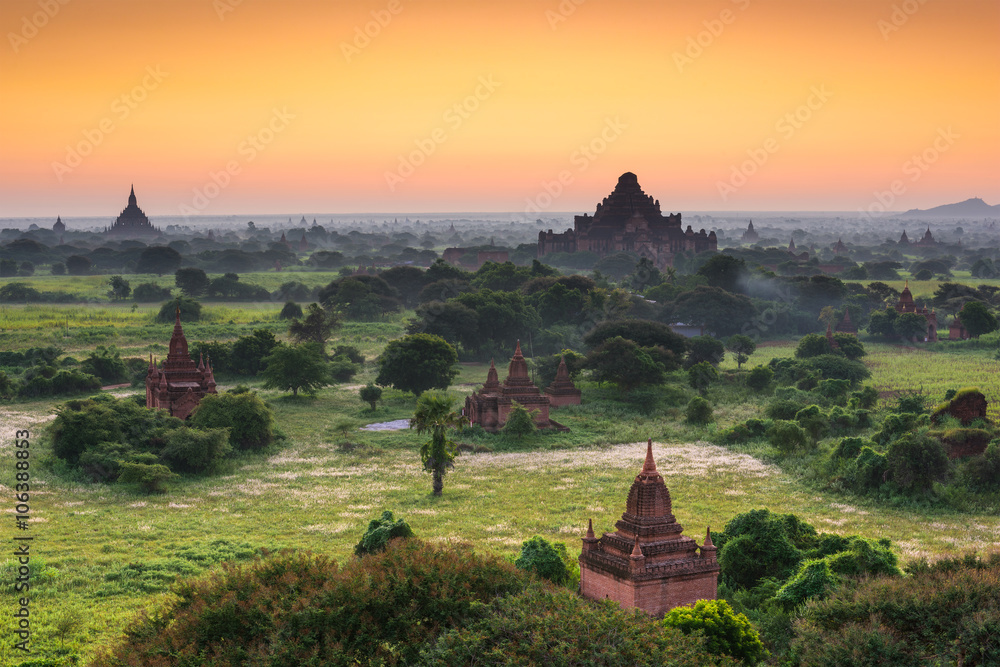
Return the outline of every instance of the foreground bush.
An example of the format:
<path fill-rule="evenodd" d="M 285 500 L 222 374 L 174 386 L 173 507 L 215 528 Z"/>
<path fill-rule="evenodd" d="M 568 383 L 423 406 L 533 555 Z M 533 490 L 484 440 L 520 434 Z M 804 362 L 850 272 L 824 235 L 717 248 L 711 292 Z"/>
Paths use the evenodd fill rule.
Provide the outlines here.
<path fill-rule="evenodd" d="M 799 664 L 820 666 L 859 665 L 1000 665 L 1000 643 L 996 640 L 1000 625 L 1000 554 L 995 553 L 985 559 L 970 557 L 941 561 L 931 566 L 919 564 L 908 578 L 884 577 L 863 581 L 856 586 L 839 589 L 826 600 L 804 606 L 801 620 L 796 622 L 796 637 L 791 648 Z"/>
<path fill-rule="evenodd" d="M 383 511 L 380 518 L 371 520 L 366 531 L 359 542 L 355 547 L 355 555 L 360 557 L 385 551 L 391 539 L 413 537 L 414 533 L 406 521 L 401 518 L 395 521 L 392 511 Z"/>
<path fill-rule="evenodd" d="M 727 655 L 752 665 L 763 659 L 767 653 L 758 634 L 745 615 L 735 613 L 725 600 L 699 600 L 692 606 L 678 607 L 667 613 L 663 620 L 663 626 L 678 628 L 686 634 L 696 631 L 701 631 L 705 638 L 707 651 L 715 655 Z"/>

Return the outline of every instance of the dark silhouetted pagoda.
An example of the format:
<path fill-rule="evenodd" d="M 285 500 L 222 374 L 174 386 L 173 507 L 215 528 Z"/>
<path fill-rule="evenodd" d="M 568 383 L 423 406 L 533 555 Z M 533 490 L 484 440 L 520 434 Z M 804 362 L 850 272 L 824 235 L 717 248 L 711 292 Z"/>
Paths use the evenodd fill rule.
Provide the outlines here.
<path fill-rule="evenodd" d="M 682 535 L 683 529 L 672 514 L 671 497 L 662 477 L 656 468 L 649 440 L 644 465 L 631 486 L 622 518 L 616 524 L 617 531 L 596 538 L 590 520 L 579 559 L 581 574 L 580 592 L 583 596 L 597 600 L 608 599 L 616 601 L 624 608 L 638 608 L 653 616 L 660 617 L 675 607 L 692 604 L 697 600 L 716 600 L 719 566 L 709 530 L 703 545 L 699 547 L 693 539 Z"/>
<path fill-rule="evenodd" d="M 612 193 L 597 205 L 594 215 L 575 216 L 573 228 L 561 233 L 539 231 L 537 250 L 538 257 L 557 252 L 592 252 L 601 257 L 620 252 L 632 252 L 649 259 L 660 268 L 671 266 L 676 253 L 684 251 L 698 253 L 708 250 L 717 250 L 717 237 L 714 231 L 708 233 L 703 229 L 695 234 L 690 225 L 683 231 L 680 212 L 663 216 L 658 201 L 643 192 L 634 173 L 626 172 L 620 176 Z"/>
<path fill-rule="evenodd" d="M 913 295 L 908 286 L 908 279 L 904 285 L 904 289 L 901 293 L 895 308 L 898 314 L 914 313 L 925 318 L 927 325 L 926 335 L 922 339 L 927 342 L 934 342 L 938 341 L 938 336 L 937 331 L 938 323 L 936 315 L 936 311 L 930 310 L 923 306 L 918 307 L 915 303 Z"/>
<path fill-rule="evenodd" d="M 110 228 L 105 229 L 111 235 L 128 237 L 145 236 L 155 236 L 161 233 L 158 228 L 153 227 L 146 214 L 138 207 L 133 185 L 130 193 L 127 206 L 121 213 Z"/>
<path fill-rule="evenodd" d="M 197 366 L 189 355 L 187 342 L 183 332 L 178 308 L 173 333 L 170 341 L 166 360 L 158 368 L 151 355 L 146 381 L 146 408 L 159 408 L 167 410 L 171 415 L 185 420 L 206 394 L 216 394 L 216 384 L 210 360 L 207 364 L 201 356 Z"/>

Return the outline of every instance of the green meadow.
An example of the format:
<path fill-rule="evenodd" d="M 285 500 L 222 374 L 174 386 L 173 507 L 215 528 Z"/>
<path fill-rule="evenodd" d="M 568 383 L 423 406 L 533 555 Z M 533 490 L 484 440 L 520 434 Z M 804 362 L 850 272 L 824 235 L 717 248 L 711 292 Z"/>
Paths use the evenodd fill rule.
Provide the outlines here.
<path fill-rule="evenodd" d="M 824 531 L 893 539 L 902 559 L 931 558 L 1000 545 L 1000 523 L 994 515 L 955 512 L 917 506 L 885 508 L 823 490 L 774 464 L 778 454 L 765 443 L 727 449 L 707 442 L 716 430 L 757 415 L 763 398 L 735 383 L 719 382 L 707 395 L 716 406 L 716 423 L 700 428 L 685 424 L 682 410 L 693 394 L 679 372 L 660 392 L 658 408 L 644 412 L 623 402 L 614 389 L 584 382 L 584 405 L 555 410 L 552 416 L 572 429 L 569 433 L 534 434 L 521 441 L 469 431 L 455 437 L 466 446 L 445 478 L 444 496 L 432 497 L 430 476 L 422 470 L 417 450 L 422 438 L 409 430 L 370 432 L 356 429 L 365 424 L 410 418 L 415 404 L 413 396 L 388 389 L 374 413 L 357 398 L 357 387 L 375 379 L 371 360 L 349 385 L 323 389 L 313 399 L 260 390 L 274 411 L 284 439 L 263 452 L 240 455 L 214 476 L 186 476 L 161 495 L 147 495 L 118 486 L 89 483 L 50 455 L 43 432 L 60 401 L 17 401 L 0 404 L 0 490 L 13 514 L 14 431 L 31 431 L 32 520 L 27 534 L 33 535 L 30 604 L 34 646 L 54 659 L 78 651 L 84 658 L 119 638 L 132 617 L 165 601 L 176 578 L 207 573 L 224 560 L 239 560 L 282 549 L 305 549 L 348 560 L 368 521 L 387 509 L 407 519 L 417 535 L 430 541 L 471 543 L 480 551 L 512 556 L 525 539 L 537 534 L 577 550 L 589 518 L 597 531 L 612 531 L 650 439 L 673 499 L 673 511 L 687 534 L 701 541 L 708 525 L 720 530 L 735 514 L 759 507 L 795 514 Z M 80 359 L 97 344 L 119 346 L 129 355 L 164 354 L 172 327 L 154 322 L 155 307 L 104 304 L 89 306 L 4 306 L 0 311 L 0 346 L 10 349 L 53 344 Z M 873 383 L 888 403 L 899 390 L 921 388 L 936 400 L 948 389 L 978 384 L 992 403 L 993 417 L 1000 397 L 1000 364 L 990 351 L 958 346 L 927 351 L 866 342 Z M 188 339 L 229 339 L 263 326 L 285 335 L 278 304 L 205 304 L 203 322 L 184 325 Z M 356 345 L 372 360 L 389 340 L 404 333 L 405 314 L 376 323 L 346 323 L 330 343 Z M 460 402 L 486 376 L 486 364 L 463 364 L 449 392 Z M 2 556 L 2 608 L 12 609 L 20 595 L 14 591 L 15 562 Z M 776 341 L 760 345 L 749 366 L 794 353 L 793 342 Z M 5 614 L 0 664 L 19 664 L 25 659 L 11 649 L 12 619 Z M 120 397 L 142 390 L 114 390 Z M 236 383 L 222 380 L 221 391 Z M 736 367 L 727 357 L 723 369 Z M 502 379 L 506 365 L 497 360 Z"/>

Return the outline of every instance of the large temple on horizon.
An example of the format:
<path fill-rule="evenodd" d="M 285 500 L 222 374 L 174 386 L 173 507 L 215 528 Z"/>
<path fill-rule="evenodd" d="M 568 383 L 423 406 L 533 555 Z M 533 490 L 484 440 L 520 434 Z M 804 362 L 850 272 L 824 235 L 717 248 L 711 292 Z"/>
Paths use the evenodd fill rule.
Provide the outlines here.
<path fill-rule="evenodd" d="M 151 355 L 146 380 L 146 407 L 165 409 L 173 416 L 186 420 L 205 395 L 217 393 L 213 370 L 210 363 L 201 358 L 197 366 L 189 355 L 188 346 L 180 321 L 180 312 L 178 308 L 172 336 L 169 343 L 167 358 L 158 367 Z"/>
<path fill-rule="evenodd" d="M 594 215 L 574 216 L 574 228 L 562 233 L 555 233 L 551 230 L 539 232 L 537 254 L 540 259 L 549 253 L 590 251 L 601 257 L 620 252 L 631 252 L 647 258 L 660 268 L 671 266 L 675 253 L 717 250 L 717 238 L 714 231 L 708 233 L 703 229 L 696 233 L 690 225 L 683 231 L 680 212 L 664 216 L 661 212 L 659 201 L 644 193 L 634 173 L 626 172 L 620 176 L 612 193 L 597 205 Z"/>
<path fill-rule="evenodd" d="M 142 236 L 153 236 L 161 234 L 160 230 L 152 225 L 145 213 L 138 207 L 133 185 L 132 187 L 127 206 L 120 214 L 111 227 L 104 229 L 110 235 L 131 237 Z"/>

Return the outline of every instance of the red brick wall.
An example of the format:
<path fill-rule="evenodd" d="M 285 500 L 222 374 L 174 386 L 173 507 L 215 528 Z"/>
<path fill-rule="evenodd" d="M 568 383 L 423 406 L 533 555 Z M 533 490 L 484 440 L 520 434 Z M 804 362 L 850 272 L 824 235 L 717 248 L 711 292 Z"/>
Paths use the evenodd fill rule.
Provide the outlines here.
<path fill-rule="evenodd" d="M 606 573 L 583 567 L 581 571 L 581 595 L 593 599 L 610 599 L 616 601 L 624 608 L 639 608 L 653 616 L 660 617 L 675 607 L 689 605 L 701 599 L 714 600 L 717 594 L 717 573 L 707 573 L 640 582 L 635 584 Z"/>

